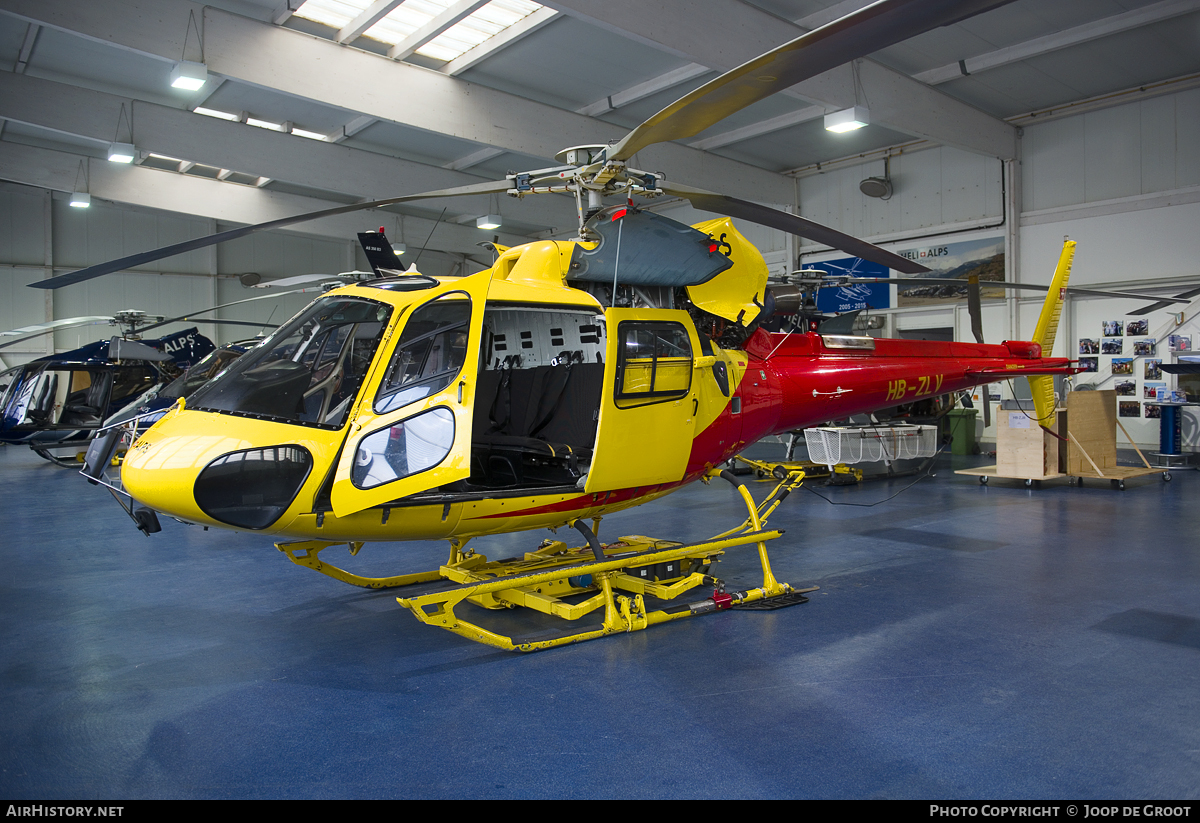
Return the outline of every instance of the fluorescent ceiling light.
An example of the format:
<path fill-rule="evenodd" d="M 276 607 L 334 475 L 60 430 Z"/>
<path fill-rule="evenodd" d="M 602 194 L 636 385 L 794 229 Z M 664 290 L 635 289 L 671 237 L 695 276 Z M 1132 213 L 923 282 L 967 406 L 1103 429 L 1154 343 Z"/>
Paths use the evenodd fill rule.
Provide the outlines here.
<path fill-rule="evenodd" d="M 325 141 L 327 140 L 327 135 L 298 128 L 293 126 L 291 130 L 291 134 L 311 139 Z"/>
<path fill-rule="evenodd" d="M 232 122 L 240 120 L 240 115 L 211 109 L 198 106 L 193 109 L 194 114 L 195 113 Z"/>
<path fill-rule="evenodd" d="M 90 207 L 90 194 L 83 192 L 73 192 L 70 197 L 69 204 L 71 207 L 80 208 L 86 208 Z"/>
<path fill-rule="evenodd" d="M 175 64 L 170 76 L 171 87 L 187 91 L 197 91 L 207 82 L 208 74 L 206 64 L 183 60 Z"/>
<path fill-rule="evenodd" d="M 406 252 L 407 249 L 406 244 L 401 242 L 392 244 L 393 251 L 397 256 L 402 255 Z"/>
<path fill-rule="evenodd" d="M 109 145 L 107 158 L 110 162 L 123 163 L 131 163 L 136 157 L 137 149 L 132 143 L 119 143 L 115 142 Z"/>
<path fill-rule="evenodd" d="M 262 120 L 251 117 L 247 117 L 246 122 L 249 125 L 270 130 L 281 131 L 283 130 L 283 124 Z"/>
<path fill-rule="evenodd" d="M 490 214 L 477 218 L 476 223 L 478 228 L 488 230 L 497 228 L 501 226 L 501 217 L 497 214 Z"/>
<path fill-rule="evenodd" d="M 869 113 L 867 108 L 862 106 L 854 106 L 854 107 L 824 115 L 824 125 L 826 130 L 837 133 L 843 133 L 861 128 L 869 124 Z"/>

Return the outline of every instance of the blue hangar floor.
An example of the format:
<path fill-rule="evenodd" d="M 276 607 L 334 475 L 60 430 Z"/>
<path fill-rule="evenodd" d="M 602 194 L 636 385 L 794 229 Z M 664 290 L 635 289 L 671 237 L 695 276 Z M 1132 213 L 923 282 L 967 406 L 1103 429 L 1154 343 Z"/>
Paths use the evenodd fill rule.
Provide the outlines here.
<path fill-rule="evenodd" d="M 210 531 L 165 520 L 161 534 L 143 537 L 105 491 L 19 447 L 0 447 L 0 505 L 6 538 L 0 613 L 0 799 L 188 798 L 1025 798 L 1196 798 L 1200 793 L 1200 473 L 1177 471 L 1171 484 L 1154 475 L 1117 492 L 1106 485 L 1026 487 L 995 479 L 987 487 L 950 469 L 984 464 L 982 458 L 941 457 L 936 476 L 872 508 L 835 505 L 798 490 L 770 521 L 787 532 L 772 548 L 778 577 L 797 586 L 818 585 L 809 603 L 771 612 L 728 611 L 531 655 L 501 652 L 417 623 L 389 593 L 352 588 L 292 564 L 263 535 Z M 725 529 L 743 517 L 731 486 L 697 484 L 655 504 L 605 519 L 601 539 L 632 533 L 693 541 Z M 432 568 L 445 559 L 444 544 L 368 544 L 354 561 L 368 575 Z M 911 480 L 818 490 L 841 504 L 882 501 Z M 754 551 L 729 553 L 718 572 L 737 588 L 756 584 Z M 480 543 L 501 558 L 533 546 L 543 534 L 527 533 Z"/>

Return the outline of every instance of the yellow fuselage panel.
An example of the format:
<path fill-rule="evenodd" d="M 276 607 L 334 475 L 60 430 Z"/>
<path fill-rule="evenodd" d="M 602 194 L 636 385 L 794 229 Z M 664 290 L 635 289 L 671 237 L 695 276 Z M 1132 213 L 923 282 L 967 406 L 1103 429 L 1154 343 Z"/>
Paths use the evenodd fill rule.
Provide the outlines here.
<path fill-rule="evenodd" d="M 735 228 L 730 218 L 721 218 L 697 224 L 692 228 L 710 235 L 733 265 L 704 283 L 687 287 L 688 296 L 696 306 L 710 313 L 745 326 L 752 323 L 762 309 L 768 276 L 768 269 L 762 254 Z"/>
<path fill-rule="evenodd" d="M 345 432 L 299 426 L 216 413 L 183 409 L 171 412 L 139 439 L 127 453 L 121 469 L 121 479 L 126 490 L 141 504 L 184 520 L 229 528 L 228 524 L 217 521 L 201 510 L 194 496 L 195 483 L 201 472 L 220 457 L 248 450 L 295 445 L 306 449 L 313 458 L 313 468 L 289 508 L 267 532 L 273 532 L 300 512 L 311 511 L 314 496 L 344 439 Z"/>

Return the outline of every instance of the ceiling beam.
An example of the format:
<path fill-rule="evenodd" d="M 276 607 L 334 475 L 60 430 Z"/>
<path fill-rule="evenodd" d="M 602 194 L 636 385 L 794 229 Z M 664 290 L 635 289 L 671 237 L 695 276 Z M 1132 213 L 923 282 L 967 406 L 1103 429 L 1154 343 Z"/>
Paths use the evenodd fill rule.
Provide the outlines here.
<path fill-rule="evenodd" d="M 374 199 L 478 183 L 484 178 L 457 171 L 443 169 L 329 142 L 315 140 L 154 104 L 101 93 L 26 75 L 0 72 L 0 110 L 6 118 L 41 128 L 92 139 L 103 145 L 111 141 L 111 128 L 124 104 L 133 112 L 135 142 L 139 150 L 215 167 L 356 197 Z M 561 197 L 535 196 L 505 208 L 506 215 L 528 225 L 566 227 L 575 225 L 574 202 Z M 487 196 L 445 200 L 452 214 L 488 212 Z"/>
<path fill-rule="evenodd" d="M 638 101 L 711 72 L 710 68 L 697 63 L 690 63 L 683 66 L 664 73 L 656 77 L 629 87 L 576 110 L 579 114 L 594 117 Z"/>
<path fill-rule="evenodd" d="M 1165 0 L 1155 4 L 1112 16 L 963 60 L 914 75 L 914 79 L 930 85 L 937 85 L 951 80 L 1035 57 L 1068 47 L 1200 10 L 1200 0 Z"/>
<path fill-rule="evenodd" d="M 687 145 L 706 151 L 722 147 L 804 123 L 823 117 L 826 112 L 822 106 L 811 106 L 710 137 L 691 142 Z"/>
<path fill-rule="evenodd" d="M 563 147 L 617 140 L 626 134 L 620 127 L 378 55 L 342 46 L 324 39 L 181 0 L 104 0 L 68 4 L 46 3 L 42 0 L 0 0 L 0 12 L 173 62 L 181 52 L 189 10 L 204 10 L 205 58 L 211 72 L 352 111 L 497 148 L 549 160 Z M 781 204 L 794 202 L 793 180 L 783 175 L 675 144 L 659 144 L 639 153 L 634 166 L 669 172 L 670 179 L 758 202 Z"/>
<path fill-rule="evenodd" d="M 342 126 L 341 130 L 330 138 L 330 142 L 341 143 L 379 121 L 378 119 L 367 115 L 359 115 L 347 123 Z"/>
<path fill-rule="evenodd" d="M 239 224 L 253 224 L 342 204 L 188 175 L 177 175 L 140 166 L 100 162 L 91 164 L 88 185 L 93 200 L 106 200 L 133 206 L 209 218 Z M 78 155 L 5 142 L 0 143 L 0 179 L 53 191 L 72 191 L 79 166 Z M 408 215 L 402 218 L 406 241 L 412 246 L 434 232 L 431 248 L 468 255 L 479 253 L 478 242 L 499 233 L 503 244 L 525 243 L 528 238 L 506 233 L 503 228 L 484 233 L 475 228 Z M 353 239 L 364 226 L 387 226 L 389 236 L 400 239 L 400 215 L 382 210 L 367 210 L 357 213 L 329 217 L 274 231 L 344 240 Z"/>
<path fill-rule="evenodd" d="M 806 32 L 803 28 L 739 0 L 707 0 L 705 13 L 697 14 L 691 0 L 658 0 L 650 5 L 638 0 L 545 0 L 551 6 L 594 25 L 718 71 L 728 71 Z M 900 73 L 869 60 L 863 60 L 860 80 L 870 101 L 872 122 L 901 132 L 984 155 L 1010 159 L 1016 154 L 1016 128 Z M 790 91 L 813 103 L 835 110 L 856 105 L 855 85 L 848 66 L 840 67 L 795 85 Z M 737 26 L 712 25 L 714 20 L 737 20 Z"/>
<path fill-rule="evenodd" d="M 294 13 L 301 6 L 305 0 L 283 0 L 272 12 L 270 16 L 271 22 L 276 25 L 283 25 Z"/>
<path fill-rule="evenodd" d="M 477 151 L 443 165 L 442 168 L 453 170 L 462 170 L 487 161 L 504 153 L 504 150 L 488 147 Z"/>
<path fill-rule="evenodd" d="M 41 27 L 31 22 L 28 26 L 19 51 L 18 58 L 14 67 L 13 71 L 19 74 L 23 74 L 27 67 L 36 40 Z"/>

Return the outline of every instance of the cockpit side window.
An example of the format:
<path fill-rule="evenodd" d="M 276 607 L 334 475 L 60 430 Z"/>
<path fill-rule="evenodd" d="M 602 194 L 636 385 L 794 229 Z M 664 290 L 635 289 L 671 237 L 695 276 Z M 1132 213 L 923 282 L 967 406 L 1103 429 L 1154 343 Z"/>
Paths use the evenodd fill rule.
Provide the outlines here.
<path fill-rule="evenodd" d="M 466 357 L 471 316 L 471 302 L 461 293 L 453 292 L 442 296 L 416 309 L 408 320 L 397 344 L 374 403 L 374 411 L 379 414 L 394 410 L 446 388 L 461 370 Z"/>

